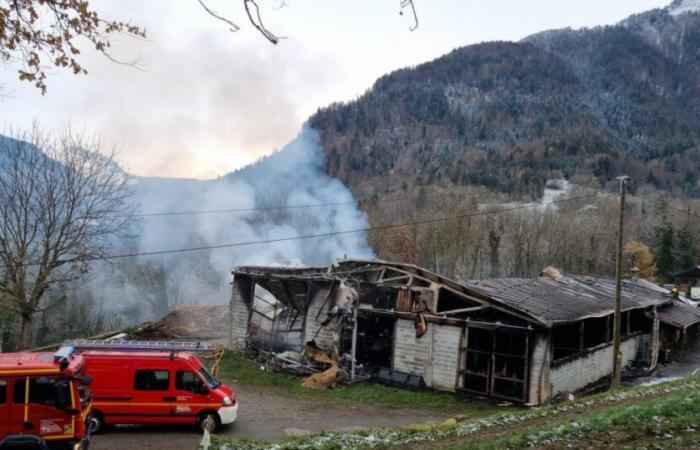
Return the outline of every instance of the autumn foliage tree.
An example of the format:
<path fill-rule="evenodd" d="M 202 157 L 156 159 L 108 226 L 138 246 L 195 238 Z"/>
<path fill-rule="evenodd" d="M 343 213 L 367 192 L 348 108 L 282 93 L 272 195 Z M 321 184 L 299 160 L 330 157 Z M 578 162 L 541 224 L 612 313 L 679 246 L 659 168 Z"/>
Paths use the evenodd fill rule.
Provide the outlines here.
<path fill-rule="evenodd" d="M 628 271 L 634 268 L 638 270 L 637 275 L 643 279 L 652 280 L 654 277 L 657 269 L 651 249 L 646 245 L 637 241 L 628 242 L 624 247 L 624 255 L 627 260 Z"/>
<path fill-rule="evenodd" d="M 87 0 L 0 0 L 0 62 L 10 66 L 16 66 L 21 80 L 31 82 L 45 94 L 47 87 L 46 73 L 49 67 L 68 69 L 76 74 L 84 74 L 88 72 L 79 59 L 81 52 L 79 46 L 81 41 L 86 43 L 97 51 L 114 60 L 109 51 L 111 37 L 116 34 L 125 34 L 137 37 L 145 37 L 145 30 L 137 26 L 121 21 L 106 20 L 99 16 L 97 12 L 91 8 Z"/>

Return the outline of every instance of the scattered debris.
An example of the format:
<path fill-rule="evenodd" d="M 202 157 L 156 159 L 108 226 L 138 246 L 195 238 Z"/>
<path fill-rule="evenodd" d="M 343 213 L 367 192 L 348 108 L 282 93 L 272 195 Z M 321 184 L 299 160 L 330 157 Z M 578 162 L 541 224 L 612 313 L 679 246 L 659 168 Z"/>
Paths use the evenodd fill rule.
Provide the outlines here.
<path fill-rule="evenodd" d="M 331 387 L 335 387 L 338 376 L 341 370 L 338 361 L 327 352 L 319 348 L 314 341 L 312 341 L 306 344 L 305 351 L 306 356 L 311 360 L 320 363 L 330 365 L 327 369 L 323 371 L 310 376 L 303 381 L 303 386 L 315 389 L 325 389 Z"/>
<path fill-rule="evenodd" d="M 227 325 L 228 305 L 214 305 L 212 306 L 183 306 L 175 309 L 156 322 L 146 322 L 129 334 L 131 339 L 192 339 L 225 342 L 228 330 Z"/>

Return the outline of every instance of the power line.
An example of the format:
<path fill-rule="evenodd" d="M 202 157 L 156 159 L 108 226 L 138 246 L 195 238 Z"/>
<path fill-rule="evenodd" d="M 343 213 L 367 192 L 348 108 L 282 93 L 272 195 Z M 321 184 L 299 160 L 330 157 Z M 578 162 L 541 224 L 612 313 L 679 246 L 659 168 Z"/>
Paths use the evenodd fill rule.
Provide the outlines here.
<path fill-rule="evenodd" d="M 354 205 L 375 200 L 375 198 L 367 197 L 362 199 L 349 201 L 311 204 L 291 205 L 264 206 L 247 208 L 227 209 L 198 210 L 182 211 L 169 211 L 135 214 L 134 217 L 151 217 L 168 216 L 195 215 L 216 214 L 246 212 L 297 209 L 350 205 Z M 380 202 L 393 202 L 413 199 L 417 200 L 421 198 L 420 194 L 413 196 L 408 196 L 388 198 L 377 198 L 376 200 Z M 426 199 L 430 198 L 453 197 L 464 197 L 473 194 L 467 193 L 441 193 L 443 194 L 426 195 L 421 197 Z"/>
<path fill-rule="evenodd" d="M 587 199 L 597 197 L 597 193 L 553 201 L 545 204 L 528 204 L 495 210 L 490 210 L 458 215 L 393 224 L 366 227 L 354 229 L 281 238 L 251 241 L 185 248 L 161 250 L 144 252 L 137 252 L 111 255 L 77 258 L 65 261 L 62 263 L 77 262 L 87 262 L 91 261 L 120 259 L 144 256 L 152 256 L 214 250 L 218 249 L 240 247 L 318 238 L 365 232 L 378 231 L 404 227 L 435 223 L 451 220 L 487 215 L 494 215 L 514 211 L 534 208 L 551 204 L 555 204 Z M 28 263 L 23 266 L 36 266 L 40 263 Z"/>

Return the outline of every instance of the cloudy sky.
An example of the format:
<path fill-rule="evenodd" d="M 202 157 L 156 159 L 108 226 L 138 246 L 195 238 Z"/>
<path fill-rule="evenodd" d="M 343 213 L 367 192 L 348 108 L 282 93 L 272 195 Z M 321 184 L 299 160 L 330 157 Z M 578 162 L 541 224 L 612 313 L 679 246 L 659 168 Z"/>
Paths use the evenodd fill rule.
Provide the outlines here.
<path fill-rule="evenodd" d="M 117 65 L 87 50 L 83 54 L 88 76 L 75 76 L 59 71 L 52 72 L 45 97 L 27 83 L 18 82 L 11 67 L 0 68 L 0 81 L 11 94 L 0 102 L 0 125 L 21 128 L 36 120 L 48 128 L 57 129 L 68 126 L 99 135 L 105 144 L 118 147 L 123 162 L 131 172 L 141 175 L 210 178 L 242 166 L 284 145 L 295 136 L 304 120 L 318 108 L 332 102 L 350 100 L 366 91 L 377 77 L 392 70 L 430 60 L 461 46 L 488 40 L 516 40 L 544 29 L 612 24 L 633 13 L 667 5 L 669 0 L 414 0 L 420 20 L 419 29 L 409 32 L 410 16 L 399 16 L 399 0 L 286 0 L 287 6 L 279 8 L 280 0 L 259 0 L 269 29 L 286 37 L 277 47 L 264 40 L 246 20 L 240 0 L 207 0 L 210 8 L 239 23 L 242 31 L 230 33 L 225 25 L 206 14 L 196 0 L 92 0 L 91 5 L 106 18 L 128 20 L 147 28 L 148 38 L 142 41 L 122 37 L 115 43 L 114 56 L 122 60 L 140 59 L 141 69 Z"/>

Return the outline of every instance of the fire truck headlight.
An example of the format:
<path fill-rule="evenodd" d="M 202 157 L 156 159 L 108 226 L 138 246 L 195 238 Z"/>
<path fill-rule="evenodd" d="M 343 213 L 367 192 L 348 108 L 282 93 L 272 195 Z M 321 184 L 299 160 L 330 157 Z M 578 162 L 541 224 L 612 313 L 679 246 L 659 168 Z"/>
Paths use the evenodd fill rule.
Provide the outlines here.
<path fill-rule="evenodd" d="M 73 446 L 73 450 L 83 450 L 83 446 L 82 443 L 77 443 Z"/>
<path fill-rule="evenodd" d="M 232 399 L 228 396 L 225 396 L 223 400 L 224 407 L 225 406 L 231 406 L 233 403 Z"/>

